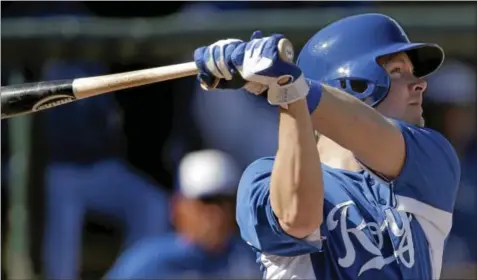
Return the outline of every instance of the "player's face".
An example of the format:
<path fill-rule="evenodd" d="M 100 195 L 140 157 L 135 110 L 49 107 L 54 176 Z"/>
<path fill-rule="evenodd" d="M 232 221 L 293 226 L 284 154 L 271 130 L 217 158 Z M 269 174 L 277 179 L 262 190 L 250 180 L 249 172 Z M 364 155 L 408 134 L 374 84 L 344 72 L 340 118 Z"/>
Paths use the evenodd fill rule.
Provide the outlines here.
<path fill-rule="evenodd" d="M 220 240 L 228 239 L 231 234 L 235 231 L 235 198 L 223 197 L 215 197 L 204 199 L 188 199 L 178 196 L 173 198 L 173 220 L 175 225 L 178 230 L 186 234 L 192 235 L 202 240 L 210 240 L 220 243 Z"/>
<path fill-rule="evenodd" d="M 386 97 L 376 108 L 379 112 L 388 117 L 408 122 L 417 125 L 424 126 L 422 103 L 423 99 L 423 94 L 428 84 L 422 79 L 416 78 L 413 73 L 413 66 L 407 54 L 403 53 L 399 53 L 397 54 L 380 58 L 378 61 L 385 69 L 391 77 L 391 86 L 388 94 Z"/>
<path fill-rule="evenodd" d="M 229 238 L 235 230 L 235 199 L 229 198 L 219 198 L 217 199 L 205 199 L 200 202 L 200 207 L 202 214 L 199 227 L 206 229 L 206 235 L 210 238 L 216 240 L 225 240 Z"/>

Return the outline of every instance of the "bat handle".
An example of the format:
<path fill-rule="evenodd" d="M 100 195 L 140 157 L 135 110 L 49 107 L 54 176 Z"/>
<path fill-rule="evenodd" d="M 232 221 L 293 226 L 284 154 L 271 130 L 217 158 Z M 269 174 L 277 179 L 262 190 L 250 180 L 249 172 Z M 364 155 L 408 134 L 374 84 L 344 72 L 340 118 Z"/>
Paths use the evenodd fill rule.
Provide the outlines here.
<path fill-rule="evenodd" d="M 292 44 L 288 39 L 284 38 L 278 42 L 278 50 L 280 59 L 284 61 L 289 63 L 293 63 L 294 59 L 294 49 Z M 278 84 L 282 85 L 286 85 L 290 80 L 289 76 L 285 76 L 278 79 Z"/>
<path fill-rule="evenodd" d="M 291 63 L 293 63 L 294 59 L 294 49 L 292 44 L 288 39 L 284 38 L 283 38 L 278 42 L 278 46 L 279 57 L 284 61 Z"/>

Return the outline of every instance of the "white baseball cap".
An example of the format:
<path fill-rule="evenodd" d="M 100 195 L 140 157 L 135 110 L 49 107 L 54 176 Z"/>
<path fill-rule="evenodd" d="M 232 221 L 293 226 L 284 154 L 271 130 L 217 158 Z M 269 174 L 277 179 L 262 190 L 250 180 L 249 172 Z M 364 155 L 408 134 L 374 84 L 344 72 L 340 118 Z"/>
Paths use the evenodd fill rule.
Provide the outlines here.
<path fill-rule="evenodd" d="M 216 150 L 202 150 L 189 153 L 180 162 L 178 173 L 178 187 L 181 194 L 188 198 L 196 198 L 226 195 L 235 195 L 240 178 L 240 171 L 237 164 L 231 156 L 223 152 Z"/>

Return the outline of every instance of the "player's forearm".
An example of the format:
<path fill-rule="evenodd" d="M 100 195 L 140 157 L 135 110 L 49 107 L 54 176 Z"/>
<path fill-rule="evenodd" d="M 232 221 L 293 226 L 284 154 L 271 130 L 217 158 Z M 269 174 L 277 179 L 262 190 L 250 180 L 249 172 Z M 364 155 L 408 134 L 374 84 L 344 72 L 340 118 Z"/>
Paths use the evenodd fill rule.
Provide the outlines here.
<path fill-rule="evenodd" d="M 371 168 L 389 176 L 394 176 L 398 174 L 400 170 L 404 155 L 404 145 L 401 134 L 398 128 L 378 112 L 363 102 L 341 90 L 323 84 L 323 89 L 320 104 L 316 110 L 312 114 L 313 127 L 321 133 L 345 148 L 353 152 L 358 159 Z"/>
<path fill-rule="evenodd" d="M 289 105 L 289 110 L 281 110 L 280 114 L 279 135 L 279 143 L 271 178 L 270 195 L 272 209 L 278 218 L 283 229 L 290 235 L 301 238 L 307 236 L 318 228 L 322 221 L 323 195 L 322 176 L 321 167 L 311 120 L 307 107 L 306 101 L 302 100 Z"/>

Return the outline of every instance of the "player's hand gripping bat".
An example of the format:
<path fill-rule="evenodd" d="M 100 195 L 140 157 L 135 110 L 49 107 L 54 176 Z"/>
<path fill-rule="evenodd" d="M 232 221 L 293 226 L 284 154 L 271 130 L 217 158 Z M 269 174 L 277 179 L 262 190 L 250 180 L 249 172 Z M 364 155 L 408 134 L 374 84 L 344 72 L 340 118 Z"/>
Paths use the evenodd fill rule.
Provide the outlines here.
<path fill-rule="evenodd" d="M 28 83 L 1 87 L 1 119 L 12 117 L 51 108 L 77 100 L 114 91 L 130 88 L 173 79 L 196 75 L 198 71 L 195 61 L 179 64 L 140 70 L 108 75 L 62 80 Z M 293 54 L 293 50 L 291 42 L 285 38 L 280 40 L 278 47 L 281 58 L 290 58 Z"/>

